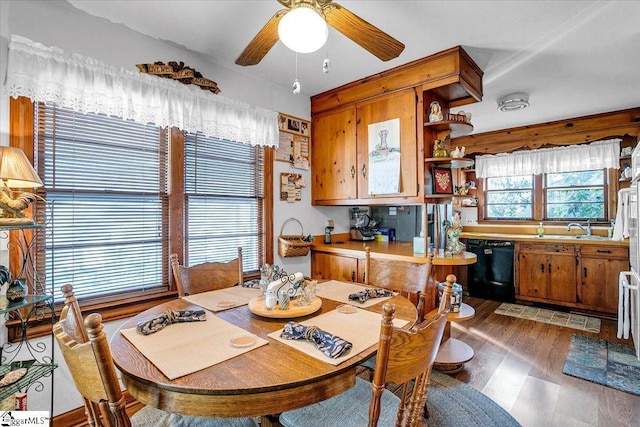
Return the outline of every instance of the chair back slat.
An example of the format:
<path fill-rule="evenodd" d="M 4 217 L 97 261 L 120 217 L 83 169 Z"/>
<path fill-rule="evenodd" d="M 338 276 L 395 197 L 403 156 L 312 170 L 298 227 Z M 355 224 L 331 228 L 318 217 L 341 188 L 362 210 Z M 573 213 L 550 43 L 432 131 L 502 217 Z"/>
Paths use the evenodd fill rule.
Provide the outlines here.
<path fill-rule="evenodd" d="M 423 320 L 425 313 L 425 306 L 426 290 L 429 285 L 436 286 L 431 276 L 433 253 L 428 254 L 427 263 L 411 263 L 403 261 L 380 258 L 376 258 L 371 252 L 370 247 L 365 247 L 365 265 L 364 284 L 370 286 L 379 287 L 398 292 L 403 296 L 409 299 L 418 309 L 418 321 Z"/>
<path fill-rule="evenodd" d="M 64 285 L 61 290 L 65 296 L 65 305 L 61 313 L 60 319 L 53 327 L 53 333 L 76 386 L 85 401 L 85 408 L 89 425 L 100 427 L 123 426 L 131 426 L 130 420 L 125 410 L 125 403 L 118 379 L 106 336 L 103 329 L 101 316 L 95 313 L 88 316 L 83 323 L 80 308 L 73 294 L 73 289 L 71 285 Z"/>
<path fill-rule="evenodd" d="M 170 254 L 170 260 L 173 274 L 177 289 L 180 297 L 223 288 L 231 287 L 237 284 L 241 285 L 244 281 L 243 274 L 242 248 L 238 247 L 238 257 L 226 262 L 208 262 L 188 267 L 179 264 L 178 254 Z"/>
<path fill-rule="evenodd" d="M 372 396 L 369 412 L 369 426 L 376 426 L 380 414 L 381 396 L 387 383 L 392 382 L 398 385 L 404 385 L 404 390 L 398 410 L 398 419 L 397 426 L 416 426 L 421 421 L 425 403 L 429 376 L 442 338 L 449 309 L 449 304 L 441 304 L 435 315 L 413 325 L 409 330 L 394 327 L 392 322 L 395 312 L 395 305 L 388 301 L 383 307 L 379 344 L 372 382 Z M 443 293 L 443 300 L 449 301 L 452 287 L 456 280 L 455 275 L 448 275 Z M 407 385 L 413 380 L 413 389 L 409 395 Z"/>

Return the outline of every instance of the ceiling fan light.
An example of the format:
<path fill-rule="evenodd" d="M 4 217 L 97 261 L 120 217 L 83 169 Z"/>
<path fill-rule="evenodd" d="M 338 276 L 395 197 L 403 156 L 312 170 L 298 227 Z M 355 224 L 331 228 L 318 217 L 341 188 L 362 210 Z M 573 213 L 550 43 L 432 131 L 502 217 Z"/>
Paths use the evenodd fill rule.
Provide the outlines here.
<path fill-rule="evenodd" d="M 278 35 L 283 44 L 293 51 L 300 53 L 309 53 L 314 52 L 321 48 L 326 42 L 328 35 L 328 29 L 327 24 L 321 14 L 311 7 L 301 4 L 287 13 L 280 19 L 278 26 Z"/>
<path fill-rule="evenodd" d="M 521 110 L 529 106 L 529 96 L 524 93 L 515 93 L 506 96 L 498 100 L 498 110 L 502 112 L 507 112 L 512 111 Z"/>

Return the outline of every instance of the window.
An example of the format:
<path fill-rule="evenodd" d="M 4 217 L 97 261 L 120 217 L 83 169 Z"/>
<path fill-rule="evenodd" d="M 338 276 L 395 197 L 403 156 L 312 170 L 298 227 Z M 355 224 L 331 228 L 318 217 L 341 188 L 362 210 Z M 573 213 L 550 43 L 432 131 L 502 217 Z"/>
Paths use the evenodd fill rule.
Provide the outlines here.
<path fill-rule="evenodd" d="M 606 175 L 604 170 L 588 171 L 546 174 L 545 196 L 546 202 L 546 218 L 563 220 L 584 219 L 606 220 L 605 198 L 606 190 Z"/>
<path fill-rule="evenodd" d="M 485 200 L 486 212 L 486 217 L 492 219 L 532 219 L 532 208 L 534 191 L 532 174 L 526 176 L 504 177 L 499 177 L 487 178 L 485 186 L 486 190 Z"/>
<path fill-rule="evenodd" d="M 185 176 L 186 218 L 188 265 L 198 264 L 207 261 L 224 261 L 237 257 L 237 246 L 243 247 L 244 271 L 258 270 L 261 250 L 261 245 L 255 244 L 264 238 L 260 219 L 262 215 L 264 200 L 262 178 L 264 171 L 264 160 L 261 149 L 245 144 L 226 141 L 220 141 L 197 134 L 186 134 L 185 139 Z"/>
<path fill-rule="evenodd" d="M 265 189 L 270 185 L 272 171 L 265 167 L 267 150 L 245 144 L 216 140 L 199 135 L 184 134 L 103 115 L 83 114 L 38 103 L 34 112 L 37 163 L 44 185 L 47 215 L 54 231 L 47 233 L 44 252 L 37 254 L 45 257 L 47 284 L 55 289 L 66 283 L 73 283 L 75 294 L 80 300 L 111 301 L 116 305 L 127 299 L 154 296 L 170 290 L 169 253 L 183 253 L 190 265 L 206 261 L 223 261 L 237 256 L 237 247 L 242 245 L 245 272 L 256 271 L 269 255 L 266 250 L 272 237 L 264 217 L 271 205 L 265 201 Z M 184 158 L 184 164 L 171 163 L 170 153 L 181 153 L 175 158 Z M 184 212 L 177 221 L 174 212 Z M 170 188 L 181 193 L 172 196 Z"/>
<path fill-rule="evenodd" d="M 601 170 L 504 177 L 492 177 L 484 179 L 484 195 L 485 219 L 508 220 L 557 220 L 561 221 L 574 220 L 606 220 L 607 216 L 606 195 L 608 191 L 607 180 L 607 170 Z M 541 188 L 540 197 L 536 196 L 535 188 Z"/>

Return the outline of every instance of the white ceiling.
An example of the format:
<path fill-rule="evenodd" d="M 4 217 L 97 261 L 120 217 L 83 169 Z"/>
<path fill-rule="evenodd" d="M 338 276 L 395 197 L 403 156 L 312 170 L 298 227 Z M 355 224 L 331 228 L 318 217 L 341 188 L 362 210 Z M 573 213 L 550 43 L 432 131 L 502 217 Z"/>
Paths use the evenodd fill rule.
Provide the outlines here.
<path fill-rule="evenodd" d="M 640 1 L 390 1 L 336 0 L 339 4 L 404 43 L 407 47 L 398 58 L 387 62 L 381 61 L 335 30 L 330 28 L 328 50 L 332 66 L 330 74 L 322 73 L 322 62 L 328 53 L 326 48 L 314 53 L 298 55 L 298 78 L 302 85 L 302 96 L 310 96 L 458 45 L 462 46 L 484 72 L 484 97 L 482 102 L 460 108 L 471 113 L 476 133 L 636 107 L 640 107 Z M 234 61 L 249 42 L 273 14 L 283 7 L 275 0 L 244 1 L 240 0 L 68 0 L 72 5 L 89 13 L 126 26 L 143 34 L 200 52 L 212 62 L 285 87 L 290 88 L 295 76 L 295 54 L 278 42 L 258 65 L 247 67 L 237 66 Z M 504 113 L 497 111 L 497 99 L 514 92 L 527 92 L 532 106 L 522 111 Z M 174 59 L 158 58 L 161 62 Z"/>

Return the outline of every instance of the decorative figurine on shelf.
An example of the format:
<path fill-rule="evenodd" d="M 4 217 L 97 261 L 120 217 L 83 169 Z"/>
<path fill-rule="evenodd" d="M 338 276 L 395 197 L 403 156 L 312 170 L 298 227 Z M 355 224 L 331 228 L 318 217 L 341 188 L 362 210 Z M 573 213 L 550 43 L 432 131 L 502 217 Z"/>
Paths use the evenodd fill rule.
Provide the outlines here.
<path fill-rule="evenodd" d="M 446 242 L 445 255 L 449 256 L 462 253 L 464 250 L 464 245 L 459 240 L 459 236 L 462 229 L 460 213 L 459 211 L 454 211 L 451 224 L 448 220 L 443 221 L 443 227 L 445 231 L 446 235 Z"/>
<path fill-rule="evenodd" d="M 12 281 L 12 275 L 10 271 L 7 267 L 0 265 L 0 298 L 0 309 L 6 309 L 7 305 L 6 293 L 8 288 Z"/>
<path fill-rule="evenodd" d="M 437 101 L 433 101 L 432 103 L 431 101 L 430 107 L 429 122 L 438 122 L 443 120 L 443 115 L 442 110 L 440 105 Z"/>
<path fill-rule="evenodd" d="M 470 183 L 469 182 L 465 182 L 460 186 L 455 186 L 455 194 L 460 195 L 467 195 L 470 187 Z"/>
<path fill-rule="evenodd" d="M 434 144 L 433 151 L 433 157 L 448 157 L 448 154 L 446 149 L 443 144 L 442 140 L 437 139 Z"/>
<path fill-rule="evenodd" d="M 27 293 L 26 283 L 24 279 L 14 279 L 7 290 L 6 297 L 9 302 L 13 303 L 23 301 Z"/>
<path fill-rule="evenodd" d="M 451 157 L 456 158 L 463 158 L 465 154 L 465 148 L 463 145 L 461 148 L 456 146 L 455 151 L 454 149 L 451 153 Z"/>

